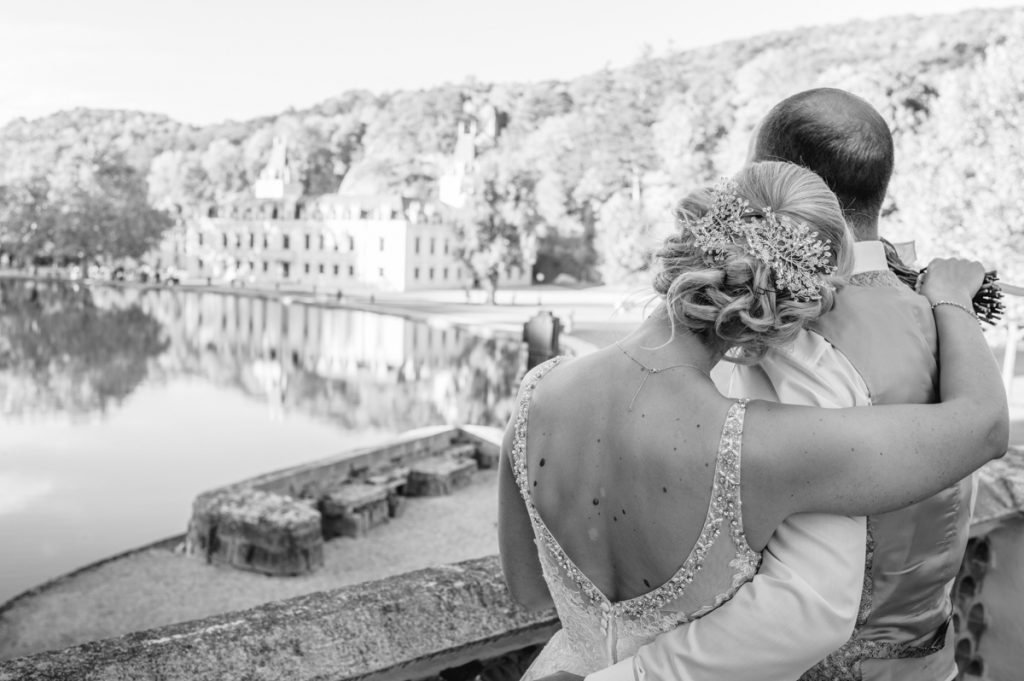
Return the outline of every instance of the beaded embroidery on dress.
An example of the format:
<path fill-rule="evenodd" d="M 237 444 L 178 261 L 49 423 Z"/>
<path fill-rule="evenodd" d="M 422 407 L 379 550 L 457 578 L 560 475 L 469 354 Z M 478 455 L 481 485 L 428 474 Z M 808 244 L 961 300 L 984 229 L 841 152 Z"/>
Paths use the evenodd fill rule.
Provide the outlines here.
<path fill-rule="evenodd" d="M 684 563 L 667 582 L 640 596 L 612 603 L 571 560 L 545 525 L 533 503 L 527 474 L 526 449 L 529 409 L 534 389 L 547 372 L 563 360 L 558 356 L 527 373 L 516 409 L 511 459 L 515 478 L 531 520 L 542 569 L 563 628 L 555 634 L 522 678 L 527 681 L 561 670 L 583 675 L 597 671 L 635 653 L 637 649 L 662 633 L 705 615 L 731 598 L 741 585 L 752 579 L 760 564 L 761 554 L 750 549 L 743 532 L 740 492 L 740 460 L 745 400 L 737 401 L 728 410 L 719 443 L 708 511 L 700 534 Z"/>

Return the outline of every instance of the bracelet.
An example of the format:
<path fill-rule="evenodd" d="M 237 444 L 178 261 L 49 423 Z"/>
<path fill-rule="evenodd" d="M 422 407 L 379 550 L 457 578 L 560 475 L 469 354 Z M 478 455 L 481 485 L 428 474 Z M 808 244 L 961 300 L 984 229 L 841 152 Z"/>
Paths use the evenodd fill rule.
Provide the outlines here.
<path fill-rule="evenodd" d="M 934 311 L 938 306 L 947 305 L 962 310 L 980 323 L 980 320 L 973 310 L 962 304 L 954 301 L 941 300 L 932 304 L 930 308 Z"/>

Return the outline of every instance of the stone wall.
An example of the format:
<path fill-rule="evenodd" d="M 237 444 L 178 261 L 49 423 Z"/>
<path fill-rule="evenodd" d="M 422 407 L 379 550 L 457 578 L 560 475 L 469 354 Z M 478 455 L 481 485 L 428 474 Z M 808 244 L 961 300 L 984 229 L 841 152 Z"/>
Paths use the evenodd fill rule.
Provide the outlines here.
<path fill-rule="evenodd" d="M 962 680 L 1009 681 L 1020 678 L 1020 645 L 1024 638 L 1024 581 L 1021 576 L 1024 559 L 1024 449 L 1014 449 L 1002 459 L 989 464 L 978 473 L 978 490 L 971 530 L 971 536 L 953 592 L 954 615 L 953 619 L 956 632 L 956 657 Z"/>
<path fill-rule="evenodd" d="M 476 678 L 483 670 L 490 679 L 502 677 L 493 661 L 513 666 L 509 678 L 518 678 L 519 668 L 529 660 L 518 652 L 545 642 L 559 626 L 553 612 L 529 613 L 516 606 L 506 592 L 497 556 L 414 572 L 388 579 L 272 603 L 248 610 L 166 627 L 0 663 L 0 681 L 107 681 L 135 679 L 206 681 L 344 681 L 348 680 L 393 681 L 430 678 L 452 669 L 457 678 Z"/>

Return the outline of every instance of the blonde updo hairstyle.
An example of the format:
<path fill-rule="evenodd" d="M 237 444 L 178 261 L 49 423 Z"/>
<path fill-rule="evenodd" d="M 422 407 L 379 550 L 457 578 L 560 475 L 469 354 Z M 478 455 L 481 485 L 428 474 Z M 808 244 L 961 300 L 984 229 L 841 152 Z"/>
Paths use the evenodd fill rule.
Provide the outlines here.
<path fill-rule="evenodd" d="M 679 224 L 679 230 L 667 239 L 655 257 L 659 266 L 654 282 L 655 291 L 664 299 L 664 312 L 671 322 L 673 333 L 680 327 L 688 329 L 729 352 L 726 358 L 739 363 L 755 363 L 769 347 L 786 344 L 808 323 L 833 308 L 835 292 L 827 286 L 819 288 L 821 298 L 817 300 L 797 300 L 786 290 L 775 290 L 775 276 L 771 267 L 750 253 L 743 244 L 730 244 L 716 257 L 701 251 L 689 226 L 703 217 L 713 204 L 713 192 L 709 187 L 691 193 L 678 204 L 675 214 Z M 749 164 L 733 178 L 736 194 L 747 201 L 754 214 L 770 208 L 774 213 L 807 225 L 831 250 L 830 264 L 837 266 L 836 275 L 822 275 L 822 279 L 835 286 L 841 285 L 852 264 L 852 240 L 836 197 L 818 175 L 802 167 L 784 162 L 767 161 Z"/>

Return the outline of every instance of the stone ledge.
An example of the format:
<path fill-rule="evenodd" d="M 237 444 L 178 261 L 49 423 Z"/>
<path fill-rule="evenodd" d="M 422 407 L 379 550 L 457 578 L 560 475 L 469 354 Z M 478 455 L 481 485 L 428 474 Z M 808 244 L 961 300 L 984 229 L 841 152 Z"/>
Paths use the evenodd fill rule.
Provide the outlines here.
<path fill-rule="evenodd" d="M 109 639 L 62 650 L 0 662 L 0 681 L 44 681 L 70 679 L 78 681 L 153 680 L 225 681 L 258 680 L 318 681 L 366 679 L 372 681 L 397 681 L 427 677 L 477 659 L 495 657 L 547 640 L 559 625 L 553 611 L 527 613 L 512 602 L 503 581 L 497 556 L 426 569 L 383 580 L 267 604 L 251 609 Z"/>

